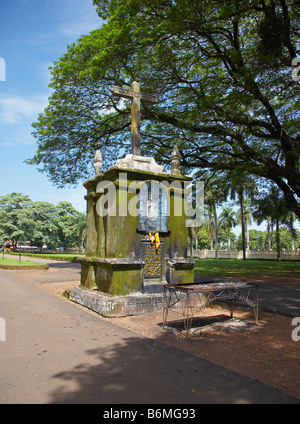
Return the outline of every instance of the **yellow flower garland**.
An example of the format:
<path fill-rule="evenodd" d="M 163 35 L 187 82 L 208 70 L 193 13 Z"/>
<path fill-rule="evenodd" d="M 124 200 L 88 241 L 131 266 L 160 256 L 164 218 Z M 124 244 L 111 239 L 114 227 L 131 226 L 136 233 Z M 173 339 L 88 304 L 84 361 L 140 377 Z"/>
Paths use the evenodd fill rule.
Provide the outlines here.
<path fill-rule="evenodd" d="M 157 250 L 158 250 L 160 245 L 160 243 L 159 232 L 156 232 L 154 236 L 153 236 L 151 232 L 149 234 L 151 244 L 153 244 L 155 241 L 156 249 Z"/>

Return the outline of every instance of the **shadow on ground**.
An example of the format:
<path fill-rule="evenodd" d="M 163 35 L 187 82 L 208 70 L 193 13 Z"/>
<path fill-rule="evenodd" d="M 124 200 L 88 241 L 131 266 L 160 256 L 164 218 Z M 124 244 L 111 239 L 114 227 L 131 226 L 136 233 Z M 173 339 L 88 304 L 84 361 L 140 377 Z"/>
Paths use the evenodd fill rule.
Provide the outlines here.
<path fill-rule="evenodd" d="M 64 403 L 131 404 L 177 404 L 228 403 L 300 403 L 300 401 L 280 391 L 256 381 L 233 372 L 197 357 L 167 346 L 162 343 L 137 337 L 128 337 L 108 348 L 101 347 L 86 351 L 90 361 L 86 363 L 79 363 L 68 370 L 58 373 L 52 377 L 58 381 L 57 389 L 52 393 L 52 403 Z"/>

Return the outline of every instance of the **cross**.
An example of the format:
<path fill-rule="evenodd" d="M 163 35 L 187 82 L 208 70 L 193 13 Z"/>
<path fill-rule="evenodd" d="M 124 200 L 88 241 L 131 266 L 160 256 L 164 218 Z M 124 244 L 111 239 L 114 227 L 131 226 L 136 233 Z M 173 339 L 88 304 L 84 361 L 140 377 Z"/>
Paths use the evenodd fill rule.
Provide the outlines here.
<path fill-rule="evenodd" d="M 131 111 L 131 153 L 134 155 L 141 155 L 140 144 L 141 144 L 140 125 L 140 102 L 142 101 L 149 104 L 154 104 L 158 103 L 158 99 L 151 95 L 145 94 L 140 92 L 140 84 L 134 81 L 131 85 L 131 89 L 125 89 L 121 87 L 115 86 L 109 90 L 116 96 L 121 97 L 132 100 Z"/>

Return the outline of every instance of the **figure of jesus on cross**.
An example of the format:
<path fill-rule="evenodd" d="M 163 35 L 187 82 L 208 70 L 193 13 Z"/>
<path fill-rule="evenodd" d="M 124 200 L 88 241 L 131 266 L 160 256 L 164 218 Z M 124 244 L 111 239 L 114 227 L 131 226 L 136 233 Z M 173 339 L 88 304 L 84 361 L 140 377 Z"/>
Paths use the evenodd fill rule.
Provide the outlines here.
<path fill-rule="evenodd" d="M 131 85 L 131 89 L 125 89 L 121 87 L 114 86 L 110 91 L 116 96 L 132 100 L 131 111 L 131 154 L 141 156 L 141 150 L 140 145 L 141 145 L 140 122 L 140 102 L 142 101 L 149 104 L 154 104 L 158 103 L 158 99 L 156 97 L 146 94 L 140 92 L 140 84 L 134 81 Z"/>

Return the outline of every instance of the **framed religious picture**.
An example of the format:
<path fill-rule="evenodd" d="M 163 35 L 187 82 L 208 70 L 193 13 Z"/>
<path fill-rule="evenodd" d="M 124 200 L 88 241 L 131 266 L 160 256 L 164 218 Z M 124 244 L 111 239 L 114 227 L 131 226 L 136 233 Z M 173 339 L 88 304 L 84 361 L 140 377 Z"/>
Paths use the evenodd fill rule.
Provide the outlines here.
<path fill-rule="evenodd" d="M 148 232 L 155 232 L 157 231 L 161 233 L 168 232 L 168 199 L 167 194 L 163 186 L 159 182 L 155 181 L 148 181 L 142 185 L 139 195 L 139 211 L 138 230 Z"/>

